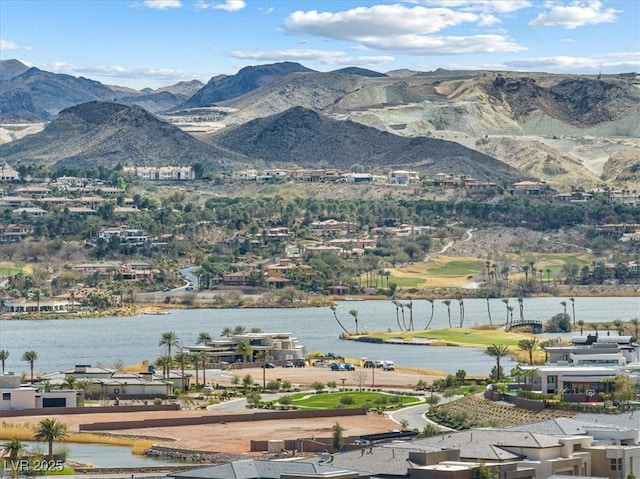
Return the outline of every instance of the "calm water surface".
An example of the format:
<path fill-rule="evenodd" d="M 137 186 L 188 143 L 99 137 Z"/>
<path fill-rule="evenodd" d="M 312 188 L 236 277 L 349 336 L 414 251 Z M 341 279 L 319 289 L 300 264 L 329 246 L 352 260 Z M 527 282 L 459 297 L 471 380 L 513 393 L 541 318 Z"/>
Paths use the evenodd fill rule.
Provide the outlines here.
<path fill-rule="evenodd" d="M 199 333 L 206 331 L 213 337 L 218 336 L 224 327 L 241 325 L 248 329 L 256 327 L 268 332 L 289 332 L 294 334 L 308 351 L 332 352 L 349 357 L 364 357 L 393 360 L 396 364 L 441 370 L 451 374 L 461 368 L 472 374 L 487 374 L 496 362 L 480 350 L 468 348 L 389 345 L 378 345 L 339 340 L 340 329 L 328 307 L 296 309 L 225 309 L 174 310 L 168 315 L 151 315 L 63 320 L 0 320 L 0 348 L 10 350 L 10 356 L 6 364 L 6 371 L 28 372 L 28 364 L 19 359 L 24 351 L 33 350 L 39 353 L 35 368 L 40 371 L 54 371 L 72 368 L 74 364 L 101 364 L 108 366 L 121 359 L 125 364 L 138 363 L 146 359 L 152 361 L 164 353 L 158 343 L 162 332 L 174 330 L 183 345 L 194 345 Z M 640 317 L 640 297 L 575 298 L 575 317 L 589 323 L 603 323 Z M 397 330 L 395 306 L 389 301 L 343 301 L 337 307 L 338 317 L 348 329 L 355 330 L 355 324 L 349 310 L 358 309 L 359 329 L 372 331 Z M 572 314 L 571 304 L 566 297 L 524 299 L 524 318 L 545 321 L 556 314 L 564 311 L 560 301 L 567 301 L 567 314 Z M 465 304 L 465 326 L 489 324 L 486 299 L 466 299 Z M 431 314 L 431 306 L 427 301 L 418 300 L 413 302 L 413 318 L 416 329 L 423 329 Z M 448 327 L 447 308 L 439 299 L 434 302 L 435 313 L 431 329 Z M 490 303 L 493 323 L 505 323 L 507 307 L 500 299 L 492 299 Z M 453 327 L 459 324 L 459 303 L 453 299 L 451 306 L 451 320 Z M 518 301 L 512 297 L 508 304 L 514 307 L 514 319 L 519 317 Z M 507 360 L 502 362 L 507 371 L 515 364 Z M 405 307 L 405 321 L 409 322 L 409 311 Z"/>

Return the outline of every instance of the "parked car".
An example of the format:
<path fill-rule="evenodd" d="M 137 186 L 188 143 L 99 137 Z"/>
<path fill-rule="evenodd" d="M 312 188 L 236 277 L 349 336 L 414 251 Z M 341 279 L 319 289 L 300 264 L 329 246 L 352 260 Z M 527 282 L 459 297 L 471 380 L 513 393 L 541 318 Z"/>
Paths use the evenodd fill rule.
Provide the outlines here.
<path fill-rule="evenodd" d="M 383 361 L 381 360 L 375 360 L 375 367 L 378 368 L 382 368 L 383 366 Z"/>
<path fill-rule="evenodd" d="M 205 392 L 211 393 L 214 392 L 214 388 L 213 385 L 209 384 L 206 384 L 203 389 L 204 393 Z"/>
<path fill-rule="evenodd" d="M 162 289 L 162 292 L 170 292 L 171 290 L 171 288 L 167 287 L 166 287 Z"/>
<path fill-rule="evenodd" d="M 350 363 L 346 363 L 345 365 L 344 363 L 344 369 L 348 371 L 355 371 L 355 369 L 356 369 L 354 365 Z"/>
<path fill-rule="evenodd" d="M 325 364 L 324 360 L 316 360 L 314 361 L 313 361 L 312 365 L 316 367 L 322 367 L 326 366 L 326 362 Z"/>
<path fill-rule="evenodd" d="M 375 362 L 372 360 L 365 360 L 364 365 L 362 365 L 366 368 L 372 368 L 376 367 Z"/>
<path fill-rule="evenodd" d="M 189 285 L 191 286 L 188 286 L 184 289 L 187 291 L 193 291 L 194 287 L 193 289 L 193 286 Z"/>
<path fill-rule="evenodd" d="M 394 371 L 395 369 L 395 367 L 393 361 L 385 360 L 386 361 L 382 361 L 382 368 L 387 371 Z"/>
<path fill-rule="evenodd" d="M 268 362 L 263 366 L 268 369 L 275 368 L 276 368 L 276 365 L 274 363 Z"/>
<path fill-rule="evenodd" d="M 344 365 L 341 363 L 332 363 L 330 369 L 333 371 L 343 371 L 346 369 Z"/>
<path fill-rule="evenodd" d="M 295 363 L 295 367 L 302 367 L 302 368 L 306 367 L 306 360 L 303 358 L 298 358 Z"/>
<path fill-rule="evenodd" d="M 282 365 L 283 368 L 290 368 L 294 367 L 294 365 L 293 361 L 287 360 L 283 362 Z"/>

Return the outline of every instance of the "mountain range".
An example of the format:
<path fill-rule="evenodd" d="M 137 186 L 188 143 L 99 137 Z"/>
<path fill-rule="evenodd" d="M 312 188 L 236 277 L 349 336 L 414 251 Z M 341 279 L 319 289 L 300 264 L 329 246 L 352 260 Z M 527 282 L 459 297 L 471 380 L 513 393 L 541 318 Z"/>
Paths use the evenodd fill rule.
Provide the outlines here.
<path fill-rule="evenodd" d="M 635 74 L 591 76 L 512 72 L 436 70 L 428 73 L 404 70 L 382 73 L 353 67 L 321 73 L 292 62 L 246 67 L 234 75 L 217 75 L 204 85 L 196 80 L 154 90 L 138 91 L 28 67 L 15 60 L 0 61 L 0 123 L 54 120 L 41 132 L 0 148 L 0 156 L 13 163 L 31 158 L 51 162 L 120 162 L 133 164 L 174 163 L 204 162 L 214 170 L 261 162 L 312 166 L 320 164 L 345 168 L 358 164 L 374 168 L 411 167 L 427 173 L 442 172 L 471 175 L 481 179 L 539 178 L 559 185 L 640 184 L 640 78 Z M 110 122 L 97 140 L 78 125 L 91 116 Z M 116 122 L 103 103 L 117 103 L 134 109 L 118 110 Z M 67 145 L 53 146 L 66 129 Z M 134 106 L 159 115 L 146 117 Z M 184 138 L 175 124 L 191 134 Z M 76 106 L 86 104 L 80 116 Z"/>

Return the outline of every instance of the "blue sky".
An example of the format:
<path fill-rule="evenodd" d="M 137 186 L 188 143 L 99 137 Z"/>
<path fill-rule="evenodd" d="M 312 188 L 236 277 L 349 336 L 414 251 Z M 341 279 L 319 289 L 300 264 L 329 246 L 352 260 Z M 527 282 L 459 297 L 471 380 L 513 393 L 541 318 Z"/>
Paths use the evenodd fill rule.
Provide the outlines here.
<path fill-rule="evenodd" d="M 184 80 L 198 79 L 205 82 L 217 74 L 234 74 L 244 66 L 295 60 L 314 70 L 328 71 L 348 66 L 358 66 L 383 72 L 404 68 L 426 71 L 438 68 L 478 68 L 552 72 L 605 73 L 640 71 L 640 1 L 448 0 L 375 1 L 257 0 L 0 0 L 0 59 L 16 58 L 31 66 L 55 72 L 87 77 L 106 83 L 136 88 L 165 86 Z"/>

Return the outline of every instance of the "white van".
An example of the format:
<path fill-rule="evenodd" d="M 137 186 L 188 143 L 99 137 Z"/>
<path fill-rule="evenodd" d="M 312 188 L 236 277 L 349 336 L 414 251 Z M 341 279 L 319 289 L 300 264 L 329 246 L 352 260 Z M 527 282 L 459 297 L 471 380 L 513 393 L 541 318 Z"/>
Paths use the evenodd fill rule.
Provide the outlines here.
<path fill-rule="evenodd" d="M 387 371 L 393 371 L 395 370 L 394 363 L 393 361 L 385 360 L 386 361 L 382 361 L 382 368 Z"/>

